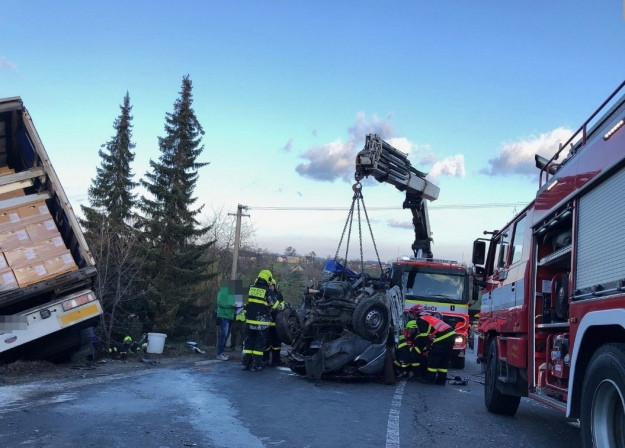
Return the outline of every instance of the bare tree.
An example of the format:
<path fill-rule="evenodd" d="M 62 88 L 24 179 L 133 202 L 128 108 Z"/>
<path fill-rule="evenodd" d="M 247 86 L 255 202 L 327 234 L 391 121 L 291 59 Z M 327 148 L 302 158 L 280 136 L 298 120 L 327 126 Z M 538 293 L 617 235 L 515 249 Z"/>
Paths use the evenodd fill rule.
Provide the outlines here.
<path fill-rule="evenodd" d="M 104 220 L 96 229 L 92 226 L 89 235 L 89 243 L 93 254 L 98 263 L 98 274 L 94 287 L 96 295 L 100 298 L 104 311 L 101 322 L 102 333 L 105 347 L 110 347 L 116 334 L 135 334 L 143 331 L 143 328 L 132 329 L 137 325 L 141 327 L 140 321 L 131 318 L 140 312 L 138 306 L 141 293 L 138 284 L 139 277 L 144 261 L 139 252 L 137 239 L 138 233 L 127 228 L 123 229 L 112 227 Z"/>

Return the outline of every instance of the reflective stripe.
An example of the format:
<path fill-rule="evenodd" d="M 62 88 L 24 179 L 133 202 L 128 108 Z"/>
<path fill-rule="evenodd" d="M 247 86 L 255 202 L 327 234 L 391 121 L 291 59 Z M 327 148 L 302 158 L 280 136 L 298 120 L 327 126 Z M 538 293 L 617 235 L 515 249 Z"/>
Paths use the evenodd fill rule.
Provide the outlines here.
<path fill-rule="evenodd" d="M 453 335 L 455 335 L 455 332 L 452 331 L 439 337 L 434 339 L 433 342 L 437 342 L 445 339 Z"/>
<path fill-rule="evenodd" d="M 261 321 L 253 320 L 247 320 L 246 318 L 246 324 L 257 325 L 264 325 L 271 326 L 272 322 Z"/>
<path fill-rule="evenodd" d="M 408 345 L 406 342 L 403 342 L 401 343 L 397 346 L 398 349 Z"/>
<path fill-rule="evenodd" d="M 251 350 L 244 349 L 243 352 L 243 354 L 253 354 L 253 351 Z"/>
<path fill-rule="evenodd" d="M 439 368 L 438 370 L 437 368 L 438 372 L 443 373 L 447 373 L 448 371 L 448 369 Z"/>
<path fill-rule="evenodd" d="M 249 297 L 248 302 L 253 303 L 257 303 L 262 305 L 269 306 L 267 302 L 268 301 L 258 299 L 250 298 Z"/>
<path fill-rule="evenodd" d="M 277 301 L 273 304 L 272 309 L 284 310 L 285 306 L 283 301 Z"/>
<path fill-rule="evenodd" d="M 252 354 L 255 355 L 262 356 L 263 354 L 263 352 L 261 351 L 252 351 Z"/>
<path fill-rule="evenodd" d="M 428 372 L 433 373 L 437 373 L 437 369 L 436 368 L 432 368 L 428 367 L 427 370 Z"/>

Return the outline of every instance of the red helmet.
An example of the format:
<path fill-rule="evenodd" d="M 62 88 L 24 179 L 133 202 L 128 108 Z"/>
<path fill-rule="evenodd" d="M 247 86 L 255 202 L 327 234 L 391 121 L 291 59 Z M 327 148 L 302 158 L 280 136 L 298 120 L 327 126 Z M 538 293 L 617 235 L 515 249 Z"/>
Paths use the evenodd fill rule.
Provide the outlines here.
<path fill-rule="evenodd" d="M 424 313 L 425 313 L 425 309 L 423 305 L 419 304 L 416 304 L 409 309 L 409 312 L 416 316 L 418 316 Z"/>

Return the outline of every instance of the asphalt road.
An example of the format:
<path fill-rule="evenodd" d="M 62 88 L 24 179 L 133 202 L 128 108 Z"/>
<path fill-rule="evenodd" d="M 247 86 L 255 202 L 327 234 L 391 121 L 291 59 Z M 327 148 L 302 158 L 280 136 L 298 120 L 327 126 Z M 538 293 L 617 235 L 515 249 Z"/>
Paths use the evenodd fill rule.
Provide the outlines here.
<path fill-rule="evenodd" d="M 237 360 L 225 362 L 198 358 L 197 362 L 102 377 L 94 376 L 77 379 L 0 387 L 0 447 L 13 447 L 143 447 L 147 448 L 200 447 L 255 448 L 268 447 L 327 447 L 392 448 L 426 446 L 498 448 L 521 447 L 579 448 L 579 428 L 566 422 L 563 414 L 525 399 L 514 418 L 490 415 L 483 406 L 483 377 L 471 356 L 465 370 L 450 373 L 470 377 L 468 386 L 433 386 L 412 381 L 400 381 L 391 386 L 375 382 L 351 382 L 323 381 L 315 383 L 294 374 L 287 368 L 268 368 L 260 372 L 241 371 Z"/>

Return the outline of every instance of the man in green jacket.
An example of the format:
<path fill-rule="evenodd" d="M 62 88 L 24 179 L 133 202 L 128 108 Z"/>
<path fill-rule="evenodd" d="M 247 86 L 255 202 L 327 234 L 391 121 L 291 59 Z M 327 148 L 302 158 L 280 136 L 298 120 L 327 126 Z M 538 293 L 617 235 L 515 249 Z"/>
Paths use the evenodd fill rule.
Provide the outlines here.
<path fill-rule="evenodd" d="M 226 282 L 222 281 L 220 288 L 217 295 L 217 324 L 220 329 L 219 337 L 217 342 L 216 359 L 224 361 L 228 360 L 229 356 L 224 353 L 225 346 L 235 314 L 235 288 L 234 281 L 230 281 Z"/>

